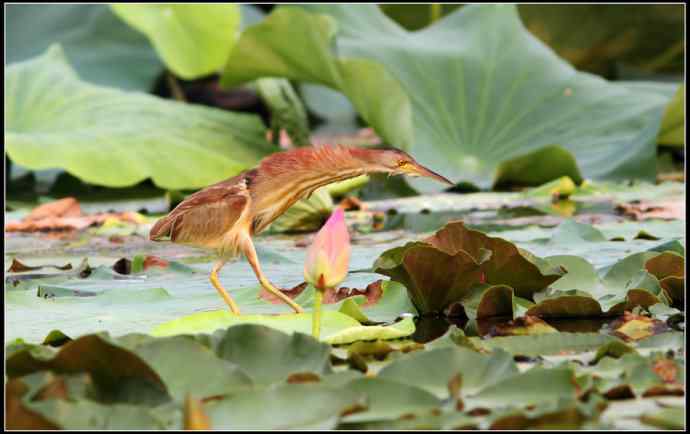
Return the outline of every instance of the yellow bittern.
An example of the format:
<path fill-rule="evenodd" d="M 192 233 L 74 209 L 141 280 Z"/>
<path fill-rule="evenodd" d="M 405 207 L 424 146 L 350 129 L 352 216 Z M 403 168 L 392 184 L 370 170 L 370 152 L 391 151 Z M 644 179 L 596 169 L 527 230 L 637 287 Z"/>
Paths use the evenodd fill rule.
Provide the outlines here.
<path fill-rule="evenodd" d="M 302 308 L 271 283 L 262 272 L 252 240 L 252 236 L 259 233 L 297 201 L 324 185 L 370 173 L 380 172 L 395 175 L 425 176 L 453 185 L 449 180 L 417 163 L 411 156 L 400 150 L 390 148 L 382 149 L 337 145 L 295 149 L 273 154 L 263 159 L 258 166 L 192 194 L 154 225 L 150 232 L 150 240 L 161 241 L 168 239 L 172 242 L 216 250 L 220 259 L 212 267 L 210 281 L 235 315 L 240 313 L 238 306 L 218 280 L 218 272 L 227 261 L 240 253 L 244 254 L 262 286 L 285 302 L 298 313 L 303 313 Z"/>

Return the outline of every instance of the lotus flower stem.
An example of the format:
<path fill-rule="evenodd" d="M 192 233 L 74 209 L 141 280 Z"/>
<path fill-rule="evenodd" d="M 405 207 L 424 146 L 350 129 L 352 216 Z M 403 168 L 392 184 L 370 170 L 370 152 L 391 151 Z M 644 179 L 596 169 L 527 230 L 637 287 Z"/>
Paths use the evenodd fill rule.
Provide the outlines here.
<path fill-rule="evenodd" d="M 314 295 L 314 303 L 312 319 L 312 336 L 317 339 L 321 338 L 320 337 L 321 313 L 321 309 L 323 297 L 323 291 L 317 288 Z"/>

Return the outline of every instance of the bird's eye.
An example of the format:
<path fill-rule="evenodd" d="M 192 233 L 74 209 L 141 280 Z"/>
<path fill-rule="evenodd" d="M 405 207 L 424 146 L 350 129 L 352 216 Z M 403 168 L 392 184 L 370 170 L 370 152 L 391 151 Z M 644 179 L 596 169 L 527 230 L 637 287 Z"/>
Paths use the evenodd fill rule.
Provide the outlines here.
<path fill-rule="evenodd" d="M 399 166 L 397 167 L 402 167 L 408 164 L 407 161 L 403 160 L 399 160 L 397 164 Z"/>

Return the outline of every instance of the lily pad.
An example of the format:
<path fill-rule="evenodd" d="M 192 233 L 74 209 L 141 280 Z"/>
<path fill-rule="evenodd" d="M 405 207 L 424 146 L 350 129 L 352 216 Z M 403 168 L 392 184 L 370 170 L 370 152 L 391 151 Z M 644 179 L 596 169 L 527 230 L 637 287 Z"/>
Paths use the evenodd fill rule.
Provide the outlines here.
<path fill-rule="evenodd" d="M 481 348 L 492 350 L 499 348 L 513 354 L 528 356 L 532 357 L 536 356 L 586 352 L 594 350 L 609 342 L 618 341 L 616 338 L 598 333 L 572 333 L 563 332 L 559 333 L 548 333 L 532 335 L 495 337 L 489 339 L 479 340 L 472 340 L 473 343 Z"/>
<path fill-rule="evenodd" d="M 362 395 L 346 389 L 337 389 L 315 384 L 290 384 L 271 389 L 254 391 L 240 394 L 206 406 L 206 411 L 214 429 L 238 430 L 258 430 L 267 429 L 286 430 L 290 429 L 315 430 L 326 430 L 335 428 L 341 415 L 348 410 L 362 404 Z"/>
<path fill-rule="evenodd" d="M 247 315 L 237 316 L 225 310 L 210 312 L 205 312 L 182 317 L 157 326 L 152 331 L 153 336 L 169 336 L 193 333 L 210 333 L 216 330 L 243 324 L 258 324 L 288 333 L 297 332 L 307 334 L 311 333 L 312 321 L 312 313 L 276 315 Z M 414 321 L 410 318 L 406 318 L 399 322 L 388 326 L 363 326 L 355 319 L 348 315 L 335 311 L 322 311 L 321 337 L 324 342 L 335 344 L 351 343 L 358 340 L 389 339 L 395 339 L 411 335 L 414 331 Z"/>
<path fill-rule="evenodd" d="M 169 400 L 167 388 L 157 373 L 137 355 L 102 336 L 96 335 L 86 335 L 69 342 L 56 351 L 44 346 L 28 346 L 14 353 L 6 360 L 7 376 L 13 378 L 44 370 L 50 370 L 57 373 L 68 373 L 88 372 L 98 388 L 100 399 L 106 402 L 149 403 L 161 403 Z"/>
<path fill-rule="evenodd" d="M 307 11 L 293 7 L 279 7 L 261 23 L 248 28 L 242 35 L 221 79 L 224 85 L 233 85 L 262 76 L 278 76 L 326 85 L 344 93 L 360 114 L 384 140 L 411 151 L 419 161 L 454 179 L 470 181 L 485 187 L 499 164 L 548 146 L 560 145 L 575 156 L 585 177 L 618 179 L 632 177 L 651 178 L 655 170 L 656 137 L 667 98 L 656 93 L 636 91 L 575 70 L 522 27 L 515 5 L 472 5 L 455 11 L 422 31 L 408 32 L 389 19 L 374 5 L 308 5 Z M 413 180 L 413 186 L 425 190 L 436 190 L 440 187 L 424 180 Z M 303 29 L 297 40 L 285 38 L 296 26 Z M 628 150 L 623 158 L 620 153 L 621 146 Z"/>
<path fill-rule="evenodd" d="M 93 85 L 82 81 L 68 63 L 60 46 L 52 46 L 46 53 L 34 59 L 11 65 L 6 69 L 5 92 L 5 109 L 6 119 L 5 142 L 8 155 L 13 161 L 32 169 L 60 167 L 87 182 L 114 187 L 133 185 L 149 177 L 159 186 L 171 189 L 195 188 L 204 187 L 254 165 L 265 155 L 273 150 L 263 137 L 265 130 L 259 117 L 163 100 L 152 96 Z M 138 153 L 131 152 L 133 143 L 137 144 Z M 176 155 L 173 159 L 164 157 L 172 152 Z"/>
<path fill-rule="evenodd" d="M 411 353 L 406 357 L 394 361 L 382 369 L 378 374 L 378 378 L 389 380 L 422 388 L 442 399 L 449 396 L 448 384 L 452 377 L 460 374 L 462 379 L 461 396 L 475 394 L 485 387 L 496 383 L 518 372 L 517 368 L 510 355 L 506 352 L 498 351 L 491 355 L 483 355 L 466 348 L 450 348 L 441 348 L 428 351 Z M 412 371 L 416 375 L 409 375 Z"/>
<path fill-rule="evenodd" d="M 665 277 L 660 280 L 647 270 L 653 270 L 658 273 L 681 273 L 678 269 L 683 267 L 684 260 L 682 256 L 671 252 L 662 253 L 650 251 L 632 254 L 610 266 L 597 271 L 589 262 L 579 257 L 563 255 L 546 258 L 552 265 L 562 266 L 569 271 L 561 280 L 557 281 L 546 291 L 535 296 L 536 304 L 528 309 L 527 314 L 544 318 L 589 317 L 618 315 L 637 306 L 648 307 L 658 303 L 670 304 L 674 293 L 674 286 L 677 281 L 682 289 L 682 277 Z"/>
<path fill-rule="evenodd" d="M 432 394 L 422 389 L 379 378 L 363 378 L 352 381 L 345 386 L 346 390 L 364 394 L 367 400 L 367 407 L 366 411 L 354 413 L 343 418 L 343 423 L 368 422 L 379 420 L 392 420 L 406 414 L 413 414 L 417 412 L 427 412 L 441 405 L 441 400 Z"/>

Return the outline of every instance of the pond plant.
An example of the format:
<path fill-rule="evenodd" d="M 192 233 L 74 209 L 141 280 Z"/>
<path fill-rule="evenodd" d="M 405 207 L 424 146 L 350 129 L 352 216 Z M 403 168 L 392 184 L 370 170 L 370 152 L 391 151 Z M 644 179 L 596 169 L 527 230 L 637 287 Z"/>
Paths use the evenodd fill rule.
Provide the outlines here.
<path fill-rule="evenodd" d="M 5 129 L 6 185 L 4 254 L 5 366 L 5 428 L 53 430 L 451 430 L 460 429 L 619 430 L 682 429 L 686 428 L 685 258 L 685 16 L 682 4 L 469 4 L 14 4 L 6 5 Z"/>

